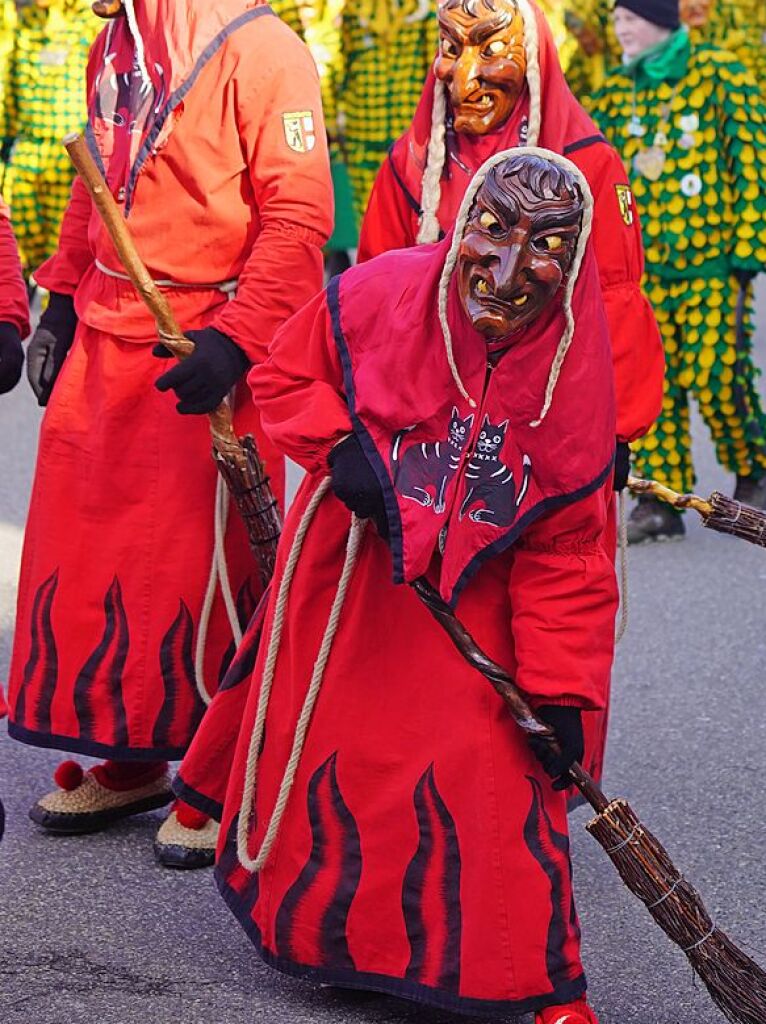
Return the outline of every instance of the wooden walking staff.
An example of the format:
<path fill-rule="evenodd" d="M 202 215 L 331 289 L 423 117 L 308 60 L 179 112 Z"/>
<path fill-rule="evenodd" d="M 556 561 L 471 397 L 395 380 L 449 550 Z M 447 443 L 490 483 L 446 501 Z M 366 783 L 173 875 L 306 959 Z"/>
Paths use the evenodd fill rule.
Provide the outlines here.
<path fill-rule="evenodd" d="M 279 511 L 253 437 L 249 435 L 239 439 L 234 431 L 231 408 L 225 400 L 218 408 L 209 414 L 214 460 L 245 522 L 251 547 L 257 559 L 264 585 L 269 583 L 273 574 L 277 546 L 282 524 Z M 127 275 L 155 319 L 160 340 L 180 361 L 186 358 L 194 351 L 194 342 L 184 335 L 176 320 L 169 302 L 149 273 L 138 253 L 123 215 L 93 158 L 86 141 L 80 134 L 70 134 L 64 140 L 64 145 L 77 171 L 93 200 Z"/>
<path fill-rule="evenodd" d="M 717 1006 L 733 1024 L 766 1024 L 766 973 L 716 926 L 695 889 L 676 868 L 664 847 L 645 827 L 625 799 L 609 800 L 584 768 L 576 762 L 569 771 L 572 781 L 598 814 L 585 826 L 607 853 L 625 884 L 644 904 L 655 921 L 675 944 L 681 948 Z M 487 678 L 505 702 L 513 718 L 525 733 L 546 738 L 557 749 L 555 736 L 550 727 L 537 717 L 509 674 L 483 652 L 449 606 L 424 576 L 410 584 L 431 613 L 446 631 L 465 660 Z"/>
<path fill-rule="evenodd" d="M 633 494 L 655 497 L 679 510 L 693 509 L 700 515 L 706 528 L 739 537 L 759 546 L 766 546 L 766 511 L 744 504 L 715 490 L 707 500 L 693 494 L 681 494 L 653 480 L 642 479 L 631 476 L 628 479 L 628 487 Z"/>

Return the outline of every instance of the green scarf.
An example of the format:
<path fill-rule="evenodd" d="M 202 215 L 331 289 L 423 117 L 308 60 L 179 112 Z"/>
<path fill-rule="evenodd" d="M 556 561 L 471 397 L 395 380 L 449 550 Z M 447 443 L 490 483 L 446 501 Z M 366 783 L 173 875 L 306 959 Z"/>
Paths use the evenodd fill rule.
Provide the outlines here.
<path fill-rule="evenodd" d="M 637 90 L 656 88 L 662 82 L 673 84 L 679 81 L 685 76 L 691 51 L 691 44 L 687 28 L 683 26 L 674 32 L 665 40 L 651 47 L 623 65 L 624 72 L 635 80 Z"/>

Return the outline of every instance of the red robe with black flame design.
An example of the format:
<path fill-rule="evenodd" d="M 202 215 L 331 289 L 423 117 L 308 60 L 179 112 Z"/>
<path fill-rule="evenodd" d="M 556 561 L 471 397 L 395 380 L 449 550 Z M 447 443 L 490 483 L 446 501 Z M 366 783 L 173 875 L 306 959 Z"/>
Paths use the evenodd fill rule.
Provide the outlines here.
<path fill-rule="evenodd" d="M 9 696 L 12 736 L 34 744 L 127 759 L 181 758 L 205 710 L 201 689 L 214 692 L 235 651 L 220 586 L 216 584 L 206 637 L 201 620 L 213 561 L 217 473 L 211 457 L 208 417 L 177 415 L 174 394 L 159 394 L 153 384 L 169 365 L 152 356 L 156 325 L 131 284 L 120 277 L 121 264 L 82 183 L 76 180 L 55 256 L 35 274 L 42 286 L 74 297 L 79 329 L 46 409 L 24 548 Z M 167 295 L 183 330 L 212 325 L 232 338 L 255 364 L 263 359 L 276 328 L 322 287 L 321 247 L 332 227 L 332 192 L 316 68 L 308 50 L 268 6 L 257 0 L 142 0 L 134 6 L 143 44 L 144 77 L 126 17 L 110 21 L 94 45 L 88 72 L 88 139 L 152 277 L 168 282 Z M 247 625 L 260 595 L 259 575 L 237 512 L 231 509 L 225 541 L 230 582 L 241 626 Z M 258 413 L 242 386 L 234 401 L 235 429 L 255 434 L 280 498 L 283 490 L 284 461 L 260 429 Z M 194 664 L 197 650 L 203 663 L 200 681 Z"/>
<path fill-rule="evenodd" d="M 497 694 L 461 657 L 405 582 L 426 571 L 483 647 L 512 672 L 533 702 L 603 707 L 611 664 L 616 597 L 615 571 L 604 542 L 614 441 L 613 387 L 606 324 L 593 260 L 587 256 L 572 301 L 577 328 L 547 416 L 535 429 L 551 362 L 565 322 L 560 307 L 551 308 L 501 359 L 485 384 L 486 344 L 465 319 L 453 286 L 447 304 L 457 366 L 477 409 L 461 398 L 450 373 L 437 314 L 437 287 L 449 240 L 440 244 L 386 255 L 348 271 L 283 327 L 264 364 L 249 375 L 267 433 L 308 472 L 287 518 L 223 815 L 217 874 L 220 891 L 267 963 L 281 970 L 332 983 L 389 992 L 452 1010 L 514 1014 L 575 999 L 585 990 L 572 897 L 565 795 L 554 791 Z M 251 874 L 237 858 L 236 828 L 242 810 L 245 769 L 278 591 L 298 525 L 323 476 L 331 446 L 351 430 L 356 433 L 384 491 L 392 547 L 366 528 L 277 841 L 262 871 Z M 290 754 L 294 731 L 338 584 L 350 522 L 348 510 L 329 492 L 308 528 L 287 601 L 252 806 L 247 804 L 249 856 L 259 849 Z"/>

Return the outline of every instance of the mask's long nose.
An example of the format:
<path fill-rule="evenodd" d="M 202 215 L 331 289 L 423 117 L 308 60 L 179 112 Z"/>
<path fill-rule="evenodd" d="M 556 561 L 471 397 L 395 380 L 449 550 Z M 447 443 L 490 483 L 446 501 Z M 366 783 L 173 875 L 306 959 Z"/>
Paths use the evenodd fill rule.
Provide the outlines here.
<path fill-rule="evenodd" d="M 500 299 L 505 299 L 514 291 L 517 286 L 524 248 L 522 244 L 517 242 L 509 246 L 498 249 L 496 253 L 498 264 L 493 268 L 495 279 L 495 293 Z"/>
<path fill-rule="evenodd" d="M 455 63 L 452 76 L 451 91 L 452 99 L 459 102 L 464 100 L 474 92 L 479 85 L 480 79 L 478 53 L 474 47 L 466 48 Z"/>

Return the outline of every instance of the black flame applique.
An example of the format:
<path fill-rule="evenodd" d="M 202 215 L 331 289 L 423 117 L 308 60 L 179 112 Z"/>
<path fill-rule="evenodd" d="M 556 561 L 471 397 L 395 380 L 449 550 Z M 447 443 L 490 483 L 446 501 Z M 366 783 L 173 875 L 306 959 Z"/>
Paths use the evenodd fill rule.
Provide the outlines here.
<path fill-rule="evenodd" d="M 128 738 L 126 714 L 122 690 L 123 672 L 129 648 L 129 630 L 119 581 L 116 575 L 104 598 L 105 624 L 101 640 L 86 661 L 75 681 L 74 688 L 74 706 L 79 725 L 80 738 L 95 738 L 97 719 L 99 737 L 103 736 L 106 715 L 112 715 L 112 746 L 127 746 Z"/>
<path fill-rule="evenodd" d="M 205 706 L 197 690 L 193 656 L 194 625 L 191 614 L 184 601 L 180 600 L 178 613 L 162 641 L 159 654 L 160 667 L 164 690 L 164 696 L 153 730 L 153 742 L 156 747 L 186 746 L 204 714 Z"/>
<path fill-rule="evenodd" d="M 578 941 L 580 933 L 572 893 L 572 870 L 569 849 L 569 839 L 567 834 L 556 831 L 544 806 L 542 787 L 537 779 L 527 776 L 532 789 L 532 801 L 524 828 L 524 838 L 528 848 L 549 879 L 551 891 L 551 915 L 546 950 L 546 964 L 549 980 L 554 988 L 564 980 L 570 980 L 580 971 L 574 972 L 564 952 L 571 941 Z"/>
<path fill-rule="evenodd" d="M 239 590 L 235 604 L 238 622 L 244 635 L 258 606 L 252 587 L 251 579 L 247 578 Z M 237 653 L 237 646 L 233 638 L 223 655 L 219 670 L 218 678 L 219 684 L 223 681 Z"/>
<path fill-rule="evenodd" d="M 55 637 L 52 626 L 52 608 L 58 584 L 58 568 L 38 587 L 34 597 L 31 621 L 31 639 L 30 652 L 24 671 L 23 681 L 15 707 L 15 719 L 26 726 L 43 731 L 49 731 L 51 703 L 58 676 L 58 657 Z M 32 709 L 31 721 L 25 721 L 27 705 Z"/>
<path fill-rule="evenodd" d="M 437 788 L 432 763 L 418 782 L 413 796 L 419 831 L 419 844 L 406 872 L 403 886 L 402 903 L 411 956 L 406 972 L 406 979 L 446 991 L 459 993 L 460 981 L 462 915 L 460 897 L 461 860 L 455 823 Z"/>
<path fill-rule="evenodd" d="M 231 824 L 216 864 L 216 874 L 220 882 L 237 895 L 238 901 L 247 911 L 251 919 L 259 896 L 259 874 L 249 871 L 241 865 L 237 850 L 237 835 L 239 815 L 236 815 Z M 254 813 L 251 822 L 251 833 L 257 828 Z"/>
<path fill-rule="evenodd" d="M 355 965 L 349 951 L 347 933 L 347 918 L 360 880 L 362 864 L 360 840 L 357 825 L 341 794 L 337 776 L 337 753 L 333 753 L 314 773 L 308 786 L 308 813 L 312 836 L 312 846 L 307 862 L 283 899 L 276 918 L 276 948 L 278 954 L 305 964 L 316 966 L 353 969 Z"/>

